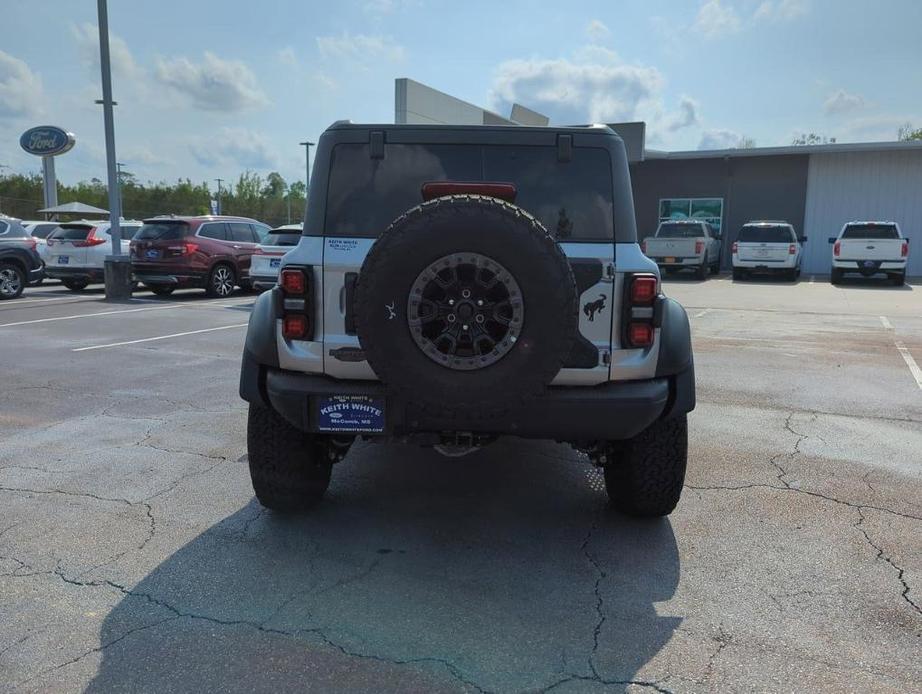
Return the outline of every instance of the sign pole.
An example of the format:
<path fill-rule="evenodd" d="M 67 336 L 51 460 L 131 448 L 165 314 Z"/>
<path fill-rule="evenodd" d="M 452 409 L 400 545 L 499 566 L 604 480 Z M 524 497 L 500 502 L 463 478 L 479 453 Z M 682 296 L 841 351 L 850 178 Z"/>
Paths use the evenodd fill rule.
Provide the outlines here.
<path fill-rule="evenodd" d="M 54 156 L 42 156 L 43 185 L 44 191 L 44 204 L 45 208 L 54 207 L 58 205 Z"/>
<path fill-rule="evenodd" d="M 102 102 L 104 118 L 110 222 L 110 232 L 112 243 L 112 255 L 105 258 L 105 290 L 107 299 L 120 299 L 129 298 L 131 294 L 131 267 L 127 257 L 122 254 L 120 226 L 121 211 L 115 151 L 113 102 L 112 93 L 108 28 L 107 0 L 97 0 L 102 90 L 103 95 Z"/>

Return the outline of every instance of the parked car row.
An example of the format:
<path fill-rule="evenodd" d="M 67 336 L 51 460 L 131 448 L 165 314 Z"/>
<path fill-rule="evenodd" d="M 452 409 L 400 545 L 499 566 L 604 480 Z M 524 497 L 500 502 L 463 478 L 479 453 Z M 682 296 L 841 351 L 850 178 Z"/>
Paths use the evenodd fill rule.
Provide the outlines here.
<path fill-rule="evenodd" d="M 143 221 L 123 220 L 120 224 L 122 253 L 128 254 L 132 262 L 133 280 L 159 295 L 168 295 L 178 288 L 198 287 L 215 297 L 227 297 L 238 287 L 265 290 L 276 284 L 281 256 L 299 242 L 302 226 L 298 223 L 274 229 L 253 219 L 230 216 L 169 216 L 154 217 Z M 43 222 L 0 217 L 0 298 L 16 298 L 28 284 L 39 284 L 44 277 L 60 280 L 70 290 L 79 291 L 90 285 L 104 282 L 104 260 L 112 251 L 111 227 L 108 221 Z"/>
<path fill-rule="evenodd" d="M 831 237 L 828 243 L 833 244 L 830 281 L 834 284 L 839 283 L 846 273 L 857 273 L 867 278 L 882 272 L 897 286 L 904 284 L 909 251 L 909 240 L 903 236 L 898 223 L 885 221 L 853 221 L 845 224 L 837 237 Z M 731 244 L 732 279 L 741 280 L 756 273 L 777 274 L 793 281 L 801 275 L 805 237 L 799 236 L 789 222 L 765 220 L 748 222 L 741 227 L 737 240 Z M 652 259 L 669 275 L 684 269 L 691 269 L 699 279 L 718 272 L 721 261 L 722 236 L 706 221 L 689 219 L 664 221 L 660 223 L 654 236 L 644 240 L 641 245 L 643 252 Z"/>

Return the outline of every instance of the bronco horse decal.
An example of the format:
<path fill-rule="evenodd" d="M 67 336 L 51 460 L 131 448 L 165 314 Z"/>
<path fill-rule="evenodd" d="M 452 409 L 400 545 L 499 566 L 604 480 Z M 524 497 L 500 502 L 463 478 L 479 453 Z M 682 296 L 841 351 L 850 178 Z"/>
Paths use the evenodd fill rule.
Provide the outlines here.
<path fill-rule="evenodd" d="M 594 316 L 597 312 L 601 312 L 605 307 L 605 295 L 600 294 L 598 299 L 595 301 L 586 303 L 583 308 L 583 312 L 588 318 L 590 322 L 594 321 Z"/>

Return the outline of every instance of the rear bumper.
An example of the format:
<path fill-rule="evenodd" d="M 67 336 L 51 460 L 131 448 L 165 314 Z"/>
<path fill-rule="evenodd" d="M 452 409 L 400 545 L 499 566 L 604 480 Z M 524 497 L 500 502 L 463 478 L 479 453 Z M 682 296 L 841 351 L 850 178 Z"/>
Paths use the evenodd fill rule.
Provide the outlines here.
<path fill-rule="evenodd" d="M 132 263 L 133 278 L 137 281 L 147 285 L 165 285 L 177 287 L 192 286 L 204 286 L 207 279 L 207 273 L 184 267 L 171 267 Z"/>
<path fill-rule="evenodd" d="M 684 413 L 694 406 L 694 373 L 692 368 L 676 377 L 664 377 L 641 381 L 609 383 L 592 387 L 551 387 L 544 395 L 499 416 L 487 419 L 429 413 L 389 394 L 384 385 L 371 381 L 342 381 L 319 375 L 304 374 L 248 364 L 245 356 L 241 384 L 241 394 L 246 399 L 270 406 L 300 430 L 316 432 L 320 398 L 336 395 L 363 395 L 385 399 L 385 427 L 384 436 L 453 432 L 469 432 L 483 434 L 512 435 L 529 438 L 571 441 L 620 440 L 634 437 L 658 419 Z M 258 395 L 250 389 L 254 386 L 258 389 Z M 248 378 L 257 382 L 246 384 Z"/>
<path fill-rule="evenodd" d="M 901 272 L 905 271 L 907 264 L 907 259 L 895 260 L 873 261 L 874 265 L 870 267 L 864 267 L 864 261 L 858 260 L 839 260 L 833 259 L 831 268 L 839 270 L 857 272 L 864 274 L 873 274 L 877 272 Z"/>
<path fill-rule="evenodd" d="M 659 267 L 664 268 L 699 267 L 703 261 L 703 256 L 696 256 L 694 257 L 677 257 L 673 260 L 668 262 L 665 257 L 650 258 L 655 261 Z"/>
<path fill-rule="evenodd" d="M 740 259 L 734 256 L 732 260 L 732 268 L 767 270 L 765 271 L 778 270 L 792 270 L 796 268 L 796 256 L 791 256 L 781 261 L 775 261 L 763 259 L 755 260 L 746 260 Z"/>
<path fill-rule="evenodd" d="M 104 282 L 104 272 L 103 268 L 88 267 L 46 266 L 44 273 L 48 278 L 64 280 L 70 279 L 85 280 L 92 282 Z"/>
<path fill-rule="evenodd" d="M 278 276 L 262 275 L 251 275 L 250 278 L 251 285 L 256 289 L 261 290 L 267 290 L 273 288 L 278 283 Z"/>

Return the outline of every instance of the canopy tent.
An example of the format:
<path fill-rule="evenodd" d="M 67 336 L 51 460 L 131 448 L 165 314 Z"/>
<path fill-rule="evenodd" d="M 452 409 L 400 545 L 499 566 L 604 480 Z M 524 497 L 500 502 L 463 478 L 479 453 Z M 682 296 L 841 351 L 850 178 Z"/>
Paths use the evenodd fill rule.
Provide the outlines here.
<path fill-rule="evenodd" d="M 41 213 L 52 214 L 67 214 L 90 215 L 108 215 L 110 211 L 78 202 L 71 202 L 43 209 L 37 211 Z"/>

